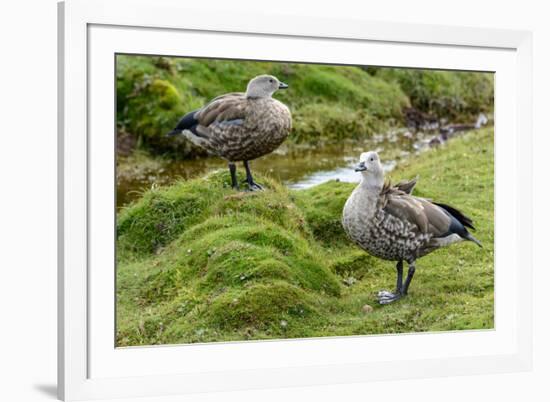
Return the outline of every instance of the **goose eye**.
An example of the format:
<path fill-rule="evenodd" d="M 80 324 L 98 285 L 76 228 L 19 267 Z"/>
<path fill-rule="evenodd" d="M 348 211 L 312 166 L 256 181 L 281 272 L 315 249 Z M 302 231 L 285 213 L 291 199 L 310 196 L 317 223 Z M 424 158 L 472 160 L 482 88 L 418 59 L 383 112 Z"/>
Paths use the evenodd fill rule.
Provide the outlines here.
<path fill-rule="evenodd" d="M 272 83 L 274 82 L 273 79 L 270 79 L 269 82 Z"/>
<path fill-rule="evenodd" d="M 370 159 L 371 162 L 375 160 L 374 159 L 372 156 Z"/>

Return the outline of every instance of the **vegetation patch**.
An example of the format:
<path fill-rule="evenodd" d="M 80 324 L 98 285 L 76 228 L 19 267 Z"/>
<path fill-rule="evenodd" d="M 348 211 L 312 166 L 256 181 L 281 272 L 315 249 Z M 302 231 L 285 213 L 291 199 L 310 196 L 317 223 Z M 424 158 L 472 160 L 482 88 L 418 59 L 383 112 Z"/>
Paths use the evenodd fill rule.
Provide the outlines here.
<path fill-rule="evenodd" d="M 223 93 L 244 91 L 249 80 L 259 74 L 272 74 L 290 85 L 289 90 L 277 92 L 275 96 L 290 107 L 294 117 L 294 126 L 288 141 L 298 143 L 316 143 L 322 141 L 336 141 L 346 138 L 366 138 L 374 134 L 405 124 L 403 109 L 412 106 L 423 112 L 454 121 L 471 121 L 481 112 L 491 112 L 493 101 L 493 75 L 488 73 L 439 71 L 372 67 L 334 66 L 306 64 L 157 57 L 128 55 L 117 55 L 117 124 L 120 141 L 130 138 L 124 145 L 131 144 L 152 154 L 181 158 L 203 156 L 207 153 L 182 137 L 166 137 L 165 134 L 171 130 L 185 113 L 202 107 L 206 102 Z"/>
<path fill-rule="evenodd" d="M 393 82 L 398 85 L 409 98 L 411 105 L 421 111 L 456 122 L 458 121 L 469 122 L 476 118 L 478 114 L 482 112 L 486 113 L 491 112 L 494 96 L 494 75 L 489 73 L 478 73 L 466 71 L 447 71 L 416 69 L 392 68 L 368 68 L 367 70 L 371 75 L 387 82 Z"/>
<path fill-rule="evenodd" d="M 227 171 L 217 172 L 202 178 L 150 190 L 139 200 L 121 210 L 117 218 L 117 345 L 121 346 L 345 335 L 375 334 L 494 328 L 493 268 L 493 129 L 472 132 L 401 164 L 391 175 L 394 182 L 419 176 L 416 194 L 454 205 L 473 218 L 483 250 L 468 242 L 439 250 L 419 260 L 409 296 L 394 304 L 381 307 L 376 304 L 376 291 L 393 288 L 395 281 L 395 264 L 369 256 L 347 240 L 340 223 L 342 207 L 355 185 L 333 181 L 305 190 L 290 191 L 268 177 L 257 178 L 267 189 L 261 193 L 240 193 L 230 189 Z M 362 311 L 365 304 L 374 307 L 368 315 Z M 167 74 L 178 65 L 167 63 Z"/>
<path fill-rule="evenodd" d="M 205 155 L 205 151 L 194 146 L 181 137 L 168 138 L 164 135 L 171 130 L 185 113 L 197 109 L 218 95 L 229 92 L 243 92 L 250 78 L 262 74 L 272 74 L 289 83 L 291 90 L 277 92 L 276 97 L 288 105 L 295 116 L 295 126 L 289 140 L 296 142 L 311 142 L 348 137 L 364 138 L 379 129 L 387 126 L 387 119 L 396 121 L 401 119 L 402 108 L 409 104 L 407 97 L 395 83 L 381 80 L 356 67 L 337 67 L 300 64 L 215 60 L 118 55 L 117 60 L 117 122 L 119 132 L 130 133 L 136 137 L 138 146 L 154 154 L 167 154 L 173 157 L 192 157 Z"/>

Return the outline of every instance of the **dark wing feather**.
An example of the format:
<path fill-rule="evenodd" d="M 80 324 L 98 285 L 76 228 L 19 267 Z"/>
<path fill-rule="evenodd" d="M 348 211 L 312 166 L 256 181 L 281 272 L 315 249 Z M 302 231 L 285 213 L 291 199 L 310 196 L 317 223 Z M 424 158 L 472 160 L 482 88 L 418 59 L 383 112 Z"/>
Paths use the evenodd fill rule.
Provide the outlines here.
<path fill-rule="evenodd" d="M 174 129 L 166 134 L 169 136 L 173 136 L 181 134 L 181 132 L 185 130 L 189 130 L 195 134 L 197 134 L 196 128 L 199 123 L 195 118 L 195 113 L 196 115 L 197 110 L 190 112 L 183 116 L 178 123 Z"/>
<path fill-rule="evenodd" d="M 466 227 L 470 228 L 475 231 L 475 226 L 474 228 L 472 219 L 466 216 L 460 211 L 453 207 L 442 203 L 438 203 L 434 202 L 434 204 L 442 208 L 448 212 L 455 218 L 463 225 Z"/>

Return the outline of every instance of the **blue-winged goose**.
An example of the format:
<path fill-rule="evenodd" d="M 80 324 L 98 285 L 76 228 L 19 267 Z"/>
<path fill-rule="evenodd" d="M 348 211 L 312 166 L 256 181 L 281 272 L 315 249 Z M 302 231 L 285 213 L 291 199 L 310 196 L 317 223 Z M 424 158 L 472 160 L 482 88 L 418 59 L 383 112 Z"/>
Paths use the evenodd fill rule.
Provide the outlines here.
<path fill-rule="evenodd" d="M 287 84 L 279 81 L 276 77 L 269 75 L 261 75 L 252 79 L 248 84 L 246 93 L 229 93 L 217 97 L 202 108 L 186 114 L 168 135 L 182 134 L 193 143 L 228 161 L 232 182 L 232 187 L 238 189 L 235 161 L 243 161 L 246 172 L 246 180 L 250 190 L 258 190 L 262 187 L 253 181 L 248 162 L 249 161 L 270 153 L 276 149 L 287 137 L 291 128 L 291 114 L 287 106 L 271 97 L 277 90 L 288 88 Z"/>
<path fill-rule="evenodd" d="M 395 292 L 379 291 L 378 297 L 380 304 L 387 304 L 397 300 L 406 295 L 415 270 L 415 260 L 439 248 L 464 240 L 472 241 L 481 247 L 481 243 L 470 234 L 467 228 L 474 229 L 472 220 L 453 207 L 411 195 L 415 181 L 394 186 L 384 182 L 384 173 L 378 154 L 374 152 L 367 152 L 360 155 L 360 164 L 354 169 L 362 174 L 361 182 L 352 193 L 344 206 L 342 224 L 349 237 L 364 250 L 373 255 L 383 259 L 397 261 L 397 283 Z M 408 274 L 403 284 L 403 260 L 409 264 Z"/>

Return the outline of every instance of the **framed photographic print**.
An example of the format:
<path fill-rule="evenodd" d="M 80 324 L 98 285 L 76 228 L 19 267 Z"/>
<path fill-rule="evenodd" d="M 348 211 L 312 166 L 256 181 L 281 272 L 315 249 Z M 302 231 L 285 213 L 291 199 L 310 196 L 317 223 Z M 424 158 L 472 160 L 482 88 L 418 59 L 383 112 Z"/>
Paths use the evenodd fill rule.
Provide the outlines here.
<path fill-rule="evenodd" d="M 268 15 L 216 15 L 186 8 L 177 1 L 144 2 L 71 0 L 59 4 L 59 394 L 64 400 L 167 395 L 200 392 L 528 370 L 531 366 L 531 35 L 527 32 L 359 21 L 322 20 L 289 16 L 283 27 Z"/>

